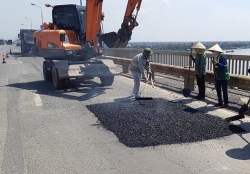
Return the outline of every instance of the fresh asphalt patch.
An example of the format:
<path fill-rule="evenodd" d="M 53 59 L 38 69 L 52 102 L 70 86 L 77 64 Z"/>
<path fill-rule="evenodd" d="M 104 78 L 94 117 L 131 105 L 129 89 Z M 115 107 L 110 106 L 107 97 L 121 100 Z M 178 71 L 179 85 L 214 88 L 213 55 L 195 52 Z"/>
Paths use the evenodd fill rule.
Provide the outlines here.
<path fill-rule="evenodd" d="M 245 132 L 245 130 L 237 126 L 227 122 L 226 120 L 220 117 L 203 113 L 180 103 L 175 103 L 159 98 L 154 98 L 154 99 L 145 103 L 145 105 L 140 105 L 138 101 L 124 102 L 116 102 L 88 105 L 87 108 L 97 117 L 104 128 L 114 133 L 118 138 L 120 142 L 129 147 L 141 147 L 182 143 L 187 143 L 219 138 L 237 133 Z"/>

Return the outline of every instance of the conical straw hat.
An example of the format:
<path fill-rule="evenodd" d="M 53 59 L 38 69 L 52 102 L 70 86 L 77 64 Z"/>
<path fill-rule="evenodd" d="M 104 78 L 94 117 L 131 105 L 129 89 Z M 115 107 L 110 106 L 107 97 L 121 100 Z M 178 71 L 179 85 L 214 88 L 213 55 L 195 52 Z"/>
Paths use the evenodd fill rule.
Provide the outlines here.
<path fill-rule="evenodd" d="M 206 49 L 206 47 L 200 42 L 199 42 L 195 44 L 190 48 L 197 49 Z"/>
<path fill-rule="evenodd" d="M 218 44 L 215 44 L 215 45 L 208 49 L 208 51 L 214 52 L 212 51 L 217 52 L 223 53 L 223 51 Z"/>

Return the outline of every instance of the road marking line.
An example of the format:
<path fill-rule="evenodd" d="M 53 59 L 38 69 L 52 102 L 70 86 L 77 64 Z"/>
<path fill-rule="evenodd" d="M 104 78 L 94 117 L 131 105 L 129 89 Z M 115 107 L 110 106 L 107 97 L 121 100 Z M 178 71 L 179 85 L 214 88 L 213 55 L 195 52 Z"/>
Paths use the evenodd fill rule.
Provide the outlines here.
<path fill-rule="evenodd" d="M 42 101 L 39 94 L 34 94 L 34 99 L 36 106 L 43 106 Z"/>

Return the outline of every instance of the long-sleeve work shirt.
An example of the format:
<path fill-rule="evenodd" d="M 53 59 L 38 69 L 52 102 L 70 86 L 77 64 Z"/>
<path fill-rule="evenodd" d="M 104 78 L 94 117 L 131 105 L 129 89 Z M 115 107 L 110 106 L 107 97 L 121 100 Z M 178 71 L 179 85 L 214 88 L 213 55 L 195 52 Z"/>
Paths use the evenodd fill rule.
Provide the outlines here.
<path fill-rule="evenodd" d="M 150 68 L 148 63 L 148 65 L 147 66 L 147 61 L 144 57 L 142 53 L 140 53 L 136 55 L 132 60 L 130 65 L 129 66 L 129 70 L 132 71 L 136 71 L 141 73 L 143 78 L 146 78 L 146 74 L 145 69 L 149 69 Z"/>

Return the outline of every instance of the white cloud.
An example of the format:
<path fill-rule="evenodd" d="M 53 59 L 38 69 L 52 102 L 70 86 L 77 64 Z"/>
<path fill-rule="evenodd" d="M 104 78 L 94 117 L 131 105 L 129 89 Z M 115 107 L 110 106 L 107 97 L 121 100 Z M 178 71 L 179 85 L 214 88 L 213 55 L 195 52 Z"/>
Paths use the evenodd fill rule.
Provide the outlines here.
<path fill-rule="evenodd" d="M 163 0 L 163 4 L 168 4 L 169 2 L 169 0 Z"/>

